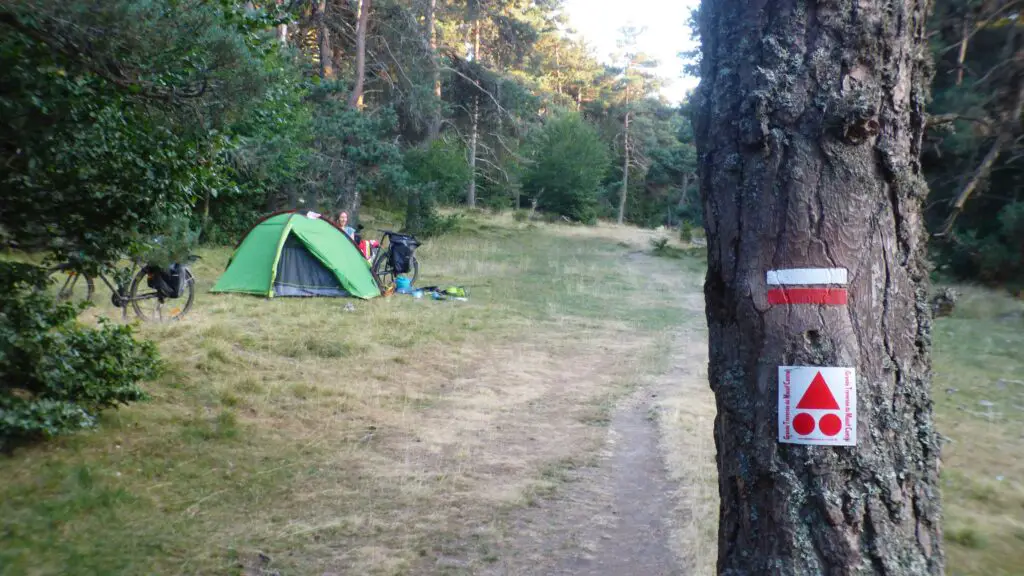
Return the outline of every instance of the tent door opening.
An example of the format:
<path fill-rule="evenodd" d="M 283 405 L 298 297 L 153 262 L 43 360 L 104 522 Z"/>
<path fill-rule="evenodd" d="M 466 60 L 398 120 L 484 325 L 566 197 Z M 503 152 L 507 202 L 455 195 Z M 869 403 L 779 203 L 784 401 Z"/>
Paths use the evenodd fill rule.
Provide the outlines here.
<path fill-rule="evenodd" d="M 294 234 L 289 234 L 281 250 L 273 287 L 275 296 L 349 296 L 348 292 L 344 290 L 335 275 L 324 266 L 305 246 Z"/>

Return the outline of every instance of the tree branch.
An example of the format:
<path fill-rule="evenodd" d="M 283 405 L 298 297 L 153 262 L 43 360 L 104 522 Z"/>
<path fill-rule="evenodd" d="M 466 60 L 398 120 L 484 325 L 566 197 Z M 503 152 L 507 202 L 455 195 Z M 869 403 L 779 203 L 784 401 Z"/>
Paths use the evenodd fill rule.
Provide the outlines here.
<path fill-rule="evenodd" d="M 967 121 L 987 126 L 991 125 L 989 121 L 990 120 L 963 115 L 955 113 L 946 113 L 948 114 L 929 115 L 926 120 L 926 127 L 932 127 L 952 123 L 959 120 Z"/>
<path fill-rule="evenodd" d="M 997 136 L 992 146 L 970 178 L 952 202 L 952 211 L 936 236 L 941 237 L 949 234 L 957 217 L 961 213 L 966 202 L 981 181 L 987 177 L 1006 144 L 1009 143 L 1020 123 L 1021 114 L 1024 107 L 1024 82 L 1018 77 L 1017 84 L 1017 95 L 1014 107 L 1004 116 L 1002 124 L 1003 129 Z"/>
<path fill-rule="evenodd" d="M 456 69 L 448 66 L 442 66 L 441 69 L 452 72 L 459 76 L 471 84 L 484 94 L 492 101 L 500 113 L 512 118 L 512 115 L 504 108 L 493 94 L 481 86 L 479 82 Z"/>

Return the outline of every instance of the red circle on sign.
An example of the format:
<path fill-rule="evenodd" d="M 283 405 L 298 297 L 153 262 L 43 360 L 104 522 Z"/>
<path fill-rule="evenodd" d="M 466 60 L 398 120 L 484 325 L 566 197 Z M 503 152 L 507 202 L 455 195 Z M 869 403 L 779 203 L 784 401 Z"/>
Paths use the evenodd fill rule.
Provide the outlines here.
<path fill-rule="evenodd" d="M 809 414 L 805 413 L 801 413 L 796 415 L 793 421 L 793 428 L 799 435 L 808 435 L 814 431 L 815 423 L 814 418 Z"/>
<path fill-rule="evenodd" d="M 820 419 L 819 426 L 822 432 L 823 433 L 828 436 L 834 436 L 839 433 L 842 426 L 840 418 L 834 414 L 826 414 Z"/>

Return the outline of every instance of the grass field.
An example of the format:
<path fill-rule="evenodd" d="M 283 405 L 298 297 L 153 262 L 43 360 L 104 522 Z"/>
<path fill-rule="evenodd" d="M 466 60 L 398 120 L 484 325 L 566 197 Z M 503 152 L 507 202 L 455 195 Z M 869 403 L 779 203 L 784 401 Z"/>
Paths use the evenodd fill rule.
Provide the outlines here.
<path fill-rule="evenodd" d="M 945 535 L 949 575 L 1018 576 L 1024 573 L 1024 352 L 1024 303 L 989 291 L 973 288 L 962 288 L 962 298 L 952 317 L 937 319 L 934 331 L 934 368 L 933 391 L 938 429 L 944 436 L 942 481 L 945 517 Z"/>
<path fill-rule="evenodd" d="M 56 440 L 0 459 L 0 575 L 90 574 L 464 574 L 494 561 L 504 515 L 559 490 L 562 469 L 589 465 L 601 444 L 615 400 L 640 383 L 667 376 L 662 356 L 679 326 L 701 322 L 677 297 L 681 289 L 698 298 L 702 263 L 676 245 L 649 256 L 656 233 L 611 226 L 592 228 L 516 223 L 510 218 L 477 216 L 466 221 L 459 232 L 431 241 L 419 249 L 424 284 L 460 284 L 470 288 L 469 302 L 438 302 L 401 296 L 364 302 L 341 299 L 275 299 L 207 294 L 229 255 L 228 249 L 206 249 L 197 268 L 200 289 L 194 310 L 183 323 L 140 326 L 140 334 L 158 342 L 170 369 L 162 379 L 145 385 L 153 399 L 104 415 L 101 430 Z M 1024 304 L 983 290 L 969 289 L 953 316 L 936 322 L 934 393 L 939 430 L 948 440 L 942 456 L 949 574 L 997 576 L 1024 572 Z M 680 485 L 679 549 L 687 549 L 703 574 L 713 565 L 716 495 L 710 428 L 714 406 L 709 395 L 664 398 L 660 420 L 670 472 Z M 706 378 L 706 357 L 695 355 L 687 378 Z M 85 315 L 117 314 L 101 306 Z"/>
<path fill-rule="evenodd" d="M 153 399 L 106 415 L 99 431 L 61 439 L 0 461 L 0 574 L 186 574 L 257 573 L 264 567 L 286 574 L 409 574 L 458 572 L 451 559 L 471 565 L 491 561 L 501 515 L 557 488 L 558 468 L 584 465 L 600 445 L 615 399 L 656 369 L 669 331 L 685 320 L 671 292 L 672 275 L 649 276 L 630 255 L 649 250 L 648 235 L 611 227 L 598 229 L 518 224 L 509 219 L 468 222 L 460 233 L 432 241 L 419 250 L 424 283 L 454 283 L 469 287 L 470 302 L 443 302 L 400 296 L 364 302 L 345 299 L 267 299 L 207 294 L 230 253 L 227 249 L 206 250 L 196 269 L 200 291 L 193 312 L 181 323 L 141 326 L 141 335 L 156 340 L 171 368 L 164 378 L 146 386 Z M 682 274 L 698 274 L 695 261 L 666 260 Z M 100 306 L 86 315 L 117 313 Z"/>

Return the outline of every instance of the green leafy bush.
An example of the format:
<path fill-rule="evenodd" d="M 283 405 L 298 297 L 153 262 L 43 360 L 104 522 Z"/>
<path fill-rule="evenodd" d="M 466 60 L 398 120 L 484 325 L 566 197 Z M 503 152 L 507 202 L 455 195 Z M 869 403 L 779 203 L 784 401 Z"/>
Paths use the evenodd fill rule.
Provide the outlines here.
<path fill-rule="evenodd" d="M 152 343 L 134 341 L 130 326 L 118 326 L 103 322 L 95 330 L 75 322 L 76 308 L 69 304 L 57 305 L 46 291 L 47 279 L 44 269 L 25 264 L 0 262 L 0 449 L 9 450 L 18 443 L 40 438 L 45 438 L 94 426 L 100 410 L 143 399 L 145 394 L 137 382 L 157 377 L 160 367 L 156 347 Z"/>
<path fill-rule="evenodd" d="M 1011 288 L 1019 288 L 1024 281 L 1024 202 L 1014 202 L 1005 205 L 999 211 L 996 218 L 992 218 L 987 231 L 983 232 L 971 229 L 960 231 L 949 241 L 938 248 L 938 259 L 954 277 L 978 280 L 991 284 L 1005 284 Z"/>
<path fill-rule="evenodd" d="M 233 3 L 192 3 L 179 9 L 165 3 L 145 0 L 51 3 L 15 0 L 6 5 L 0 24 L 0 76 L 6 80 L 0 95 L 0 147 L 9 157 L 0 170 L 0 227 L 20 249 L 53 251 L 59 259 L 75 254 L 101 265 L 140 249 L 151 237 L 161 234 L 160 219 L 167 214 L 188 215 L 195 202 L 231 185 L 222 154 L 235 143 L 225 129 L 263 97 L 270 75 L 261 58 L 273 43 L 254 31 L 267 27 L 265 21 L 252 21 Z"/>
<path fill-rule="evenodd" d="M 608 153 L 596 130 L 575 113 L 566 113 L 551 120 L 539 132 L 530 147 L 533 163 L 527 170 L 523 179 L 523 191 L 526 196 L 536 199 L 540 209 L 568 217 L 577 221 L 589 223 L 596 219 L 599 187 L 604 174 L 608 168 Z"/>
<path fill-rule="evenodd" d="M 471 174 L 466 158 L 466 152 L 460 142 L 449 143 L 439 138 L 426 147 L 409 149 L 405 154 L 404 165 L 409 174 L 411 185 L 423 187 L 432 186 L 436 201 L 448 204 L 458 202 L 465 193 Z"/>
<path fill-rule="evenodd" d="M 139 255 L 147 262 L 164 268 L 174 263 L 185 263 L 199 241 L 200 231 L 192 227 L 190 220 L 186 215 L 176 214 L 156 220 L 160 223 L 160 229 L 165 231 L 147 244 L 145 250 Z"/>
<path fill-rule="evenodd" d="M 439 236 L 457 231 L 460 227 L 464 219 L 461 214 L 441 215 L 434 210 L 426 220 L 423 229 L 419 234 L 421 238 L 426 238 Z"/>
<path fill-rule="evenodd" d="M 454 203 L 464 192 L 471 175 L 465 156 L 465 150 L 457 143 L 449 143 L 442 140 L 435 140 L 429 146 L 413 148 L 406 151 L 404 158 L 404 167 L 408 175 L 406 218 L 405 231 L 425 237 L 440 235 L 452 231 L 458 224 L 457 218 L 440 216 L 436 207 L 439 202 Z"/>
<path fill-rule="evenodd" d="M 694 226 L 688 221 L 685 220 L 680 223 L 680 239 L 684 242 L 689 243 L 693 241 L 694 233 Z"/>

